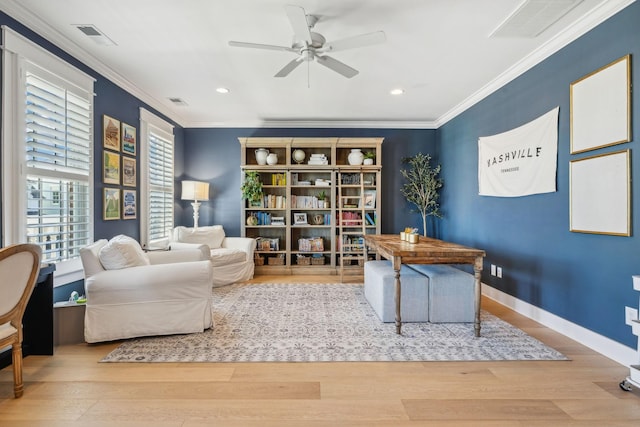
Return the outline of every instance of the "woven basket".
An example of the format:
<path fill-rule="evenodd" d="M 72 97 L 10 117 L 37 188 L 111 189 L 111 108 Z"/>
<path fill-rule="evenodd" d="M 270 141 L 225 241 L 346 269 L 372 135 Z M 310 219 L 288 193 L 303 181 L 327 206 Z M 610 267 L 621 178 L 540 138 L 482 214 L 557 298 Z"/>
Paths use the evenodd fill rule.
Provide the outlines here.
<path fill-rule="evenodd" d="M 312 257 L 310 258 L 312 266 L 313 265 L 324 265 L 325 263 L 325 257 Z"/>
<path fill-rule="evenodd" d="M 310 265 L 312 261 L 310 257 L 300 256 L 298 256 L 297 259 L 297 264 L 300 265 Z"/>
<path fill-rule="evenodd" d="M 268 260 L 268 265 L 284 265 L 284 257 L 277 256 L 279 257 L 269 257 Z"/>

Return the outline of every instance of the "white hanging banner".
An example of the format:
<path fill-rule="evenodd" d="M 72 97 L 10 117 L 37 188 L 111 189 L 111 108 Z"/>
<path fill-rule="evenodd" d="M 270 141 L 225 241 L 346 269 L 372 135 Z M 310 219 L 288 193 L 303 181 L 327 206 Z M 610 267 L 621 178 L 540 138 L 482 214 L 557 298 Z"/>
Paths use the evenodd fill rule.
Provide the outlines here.
<path fill-rule="evenodd" d="M 542 116 L 528 123 L 517 128 L 500 134 L 479 138 L 478 142 L 479 154 L 479 194 L 483 196 L 513 197 L 552 192 L 556 192 L 556 179 L 558 132 L 558 118 L 559 106 Z"/>

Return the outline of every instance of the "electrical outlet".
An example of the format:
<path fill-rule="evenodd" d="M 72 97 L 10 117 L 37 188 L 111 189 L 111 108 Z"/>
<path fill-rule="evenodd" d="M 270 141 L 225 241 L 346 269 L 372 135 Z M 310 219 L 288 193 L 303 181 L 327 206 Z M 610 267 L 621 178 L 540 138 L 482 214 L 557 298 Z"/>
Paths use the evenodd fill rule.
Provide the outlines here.
<path fill-rule="evenodd" d="M 491 274 L 492 276 L 496 276 L 496 265 L 492 264 L 491 265 Z"/>
<path fill-rule="evenodd" d="M 498 278 L 502 278 L 502 272 L 503 274 L 502 267 L 497 267 L 497 276 Z"/>

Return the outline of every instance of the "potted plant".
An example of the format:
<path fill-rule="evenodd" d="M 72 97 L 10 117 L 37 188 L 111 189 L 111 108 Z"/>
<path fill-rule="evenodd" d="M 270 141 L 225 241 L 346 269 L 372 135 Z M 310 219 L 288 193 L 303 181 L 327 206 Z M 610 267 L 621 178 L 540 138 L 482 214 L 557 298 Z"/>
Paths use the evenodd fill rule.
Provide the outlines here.
<path fill-rule="evenodd" d="M 327 195 L 323 189 L 318 195 L 317 198 L 320 203 L 319 202 L 319 207 L 322 208 L 328 208 L 329 206 L 328 196 Z"/>
<path fill-rule="evenodd" d="M 244 182 L 242 183 L 241 190 L 243 199 L 248 201 L 250 206 L 261 206 L 262 202 L 263 194 L 262 184 L 260 180 L 260 176 L 258 172 L 254 171 L 249 171 L 245 173 Z"/>
<path fill-rule="evenodd" d="M 375 161 L 375 152 L 369 151 L 364 153 L 364 157 L 363 164 L 366 165 L 373 165 Z"/>
<path fill-rule="evenodd" d="M 410 168 L 409 170 L 401 169 L 400 172 L 407 182 L 401 187 L 401 193 L 405 196 L 406 200 L 416 206 L 416 210 L 421 214 L 423 222 L 423 235 L 427 237 L 427 216 L 433 216 L 442 218 L 438 201 L 439 197 L 439 190 L 443 185 L 443 180 L 438 177 L 442 166 L 433 167 L 430 165 L 431 155 L 419 153 L 417 155 L 403 159 L 403 163 L 408 164 Z"/>

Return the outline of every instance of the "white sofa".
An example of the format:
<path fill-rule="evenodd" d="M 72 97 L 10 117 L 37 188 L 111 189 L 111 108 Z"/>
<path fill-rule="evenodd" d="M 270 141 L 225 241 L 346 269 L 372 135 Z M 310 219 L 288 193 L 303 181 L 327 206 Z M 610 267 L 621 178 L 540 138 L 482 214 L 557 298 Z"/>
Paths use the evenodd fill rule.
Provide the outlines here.
<path fill-rule="evenodd" d="M 109 240 L 101 239 L 80 250 L 85 277 L 86 306 L 84 332 L 86 342 L 90 343 L 143 336 L 176 334 L 200 332 L 212 326 L 212 290 L 213 269 L 210 261 L 198 250 L 143 252 L 138 243 L 121 235 Z"/>
<path fill-rule="evenodd" d="M 254 253 L 256 245 L 255 239 L 243 237 L 226 237 L 223 226 L 217 225 L 195 228 L 180 226 L 174 228 L 170 246 L 172 251 L 177 250 L 198 248 L 210 259 L 213 267 L 213 287 L 222 286 L 245 281 L 254 277 Z"/>

